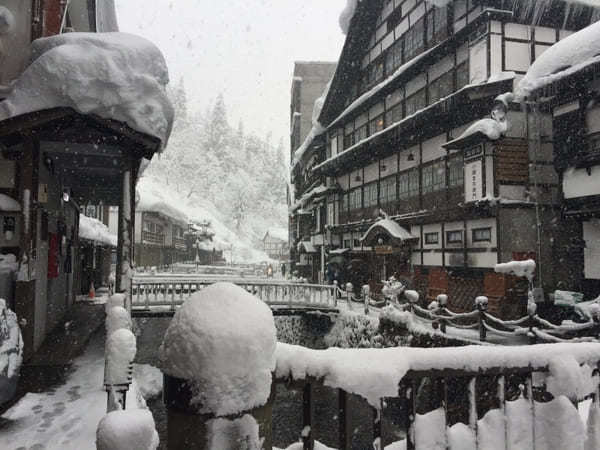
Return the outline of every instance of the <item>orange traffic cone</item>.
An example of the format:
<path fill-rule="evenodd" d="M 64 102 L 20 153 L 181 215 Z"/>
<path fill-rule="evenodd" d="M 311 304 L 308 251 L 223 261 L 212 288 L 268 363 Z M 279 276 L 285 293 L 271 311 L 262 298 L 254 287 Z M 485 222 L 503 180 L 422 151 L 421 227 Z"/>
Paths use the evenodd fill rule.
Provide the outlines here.
<path fill-rule="evenodd" d="M 93 281 L 92 280 L 90 287 L 88 297 L 91 299 L 95 298 L 95 290 Z"/>

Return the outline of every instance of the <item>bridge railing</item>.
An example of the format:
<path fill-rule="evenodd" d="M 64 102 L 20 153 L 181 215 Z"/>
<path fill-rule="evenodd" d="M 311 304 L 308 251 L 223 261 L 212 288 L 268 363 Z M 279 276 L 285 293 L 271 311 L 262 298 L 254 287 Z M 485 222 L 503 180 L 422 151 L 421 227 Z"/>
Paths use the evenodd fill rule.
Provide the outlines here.
<path fill-rule="evenodd" d="M 245 278 L 229 278 L 222 280 L 212 277 L 203 278 L 195 277 L 140 277 L 132 279 L 131 290 L 131 306 L 132 310 L 149 309 L 156 307 L 167 307 L 173 311 L 194 293 L 218 281 L 225 281 L 233 283 L 243 288 L 271 306 L 276 307 L 326 309 L 335 309 L 337 305 L 335 286 L 264 280 L 252 280 Z"/>
<path fill-rule="evenodd" d="M 323 411 L 328 417 L 320 417 L 315 407 L 317 395 L 323 395 L 323 386 L 336 390 L 337 404 L 333 416 L 337 421 L 338 434 L 334 442 L 330 441 L 324 444 L 340 449 L 358 448 L 354 431 L 357 419 L 352 416 L 357 409 L 355 400 L 350 406 L 350 396 L 357 395 L 367 401 L 372 412 L 371 429 L 361 429 L 372 437 L 373 448 L 381 450 L 387 447 L 422 450 L 434 448 L 452 448 L 459 441 L 470 440 L 472 449 L 513 448 L 517 445 L 526 445 L 518 448 L 547 448 L 535 446 L 547 441 L 547 435 L 551 430 L 543 428 L 535 414 L 557 414 L 557 424 L 577 414 L 578 403 L 592 399 L 591 409 L 600 408 L 600 389 L 598 385 L 598 357 L 592 350 L 584 357 L 577 356 L 579 368 L 591 382 L 587 391 L 570 394 L 548 391 L 546 381 L 548 376 L 560 377 L 560 373 L 551 369 L 552 363 L 547 357 L 534 357 L 533 347 L 517 347 L 491 350 L 499 353 L 488 358 L 484 351 L 474 356 L 469 354 L 469 347 L 440 349 L 394 349 L 399 352 L 409 351 L 408 361 L 417 355 L 410 356 L 410 351 L 418 350 L 420 360 L 406 371 L 397 384 L 396 393 L 373 401 L 374 384 L 355 382 L 353 373 L 358 372 L 365 382 L 369 373 L 374 377 L 370 382 L 376 384 L 393 377 L 386 360 L 395 360 L 394 356 L 384 350 L 374 349 L 369 357 L 369 369 L 365 370 L 362 353 L 349 358 L 332 351 L 329 359 L 323 353 L 296 346 L 286 346 L 284 363 L 278 355 L 278 366 L 275 382 L 302 392 L 302 429 L 297 433 L 305 449 L 313 450 L 319 423 L 331 421 L 331 411 Z M 538 355 L 568 353 L 577 354 L 580 346 L 595 344 L 562 344 L 554 351 L 551 344 L 535 345 Z M 559 395 L 565 395 L 572 404 L 554 403 L 552 412 L 544 408 Z M 434 361 L 444 351 L 456 357 L 456 363 L 443 364 L 450 359 L 442 356 L 438 365 Z M 288 362 L 298 357 L 308 369 L 303 372 Z M 496 355 L 503 359 L 505 366 L 495 365 Z M 511 423 L 522 424 L 522 428 L 511 427 Z M 340 377 L 342 368 L 347 376 Z M 600 423 L 595 422 L 591 427 L 598 427 Z M 600 430 L 586 430 L 592 434 Z M 572 346 L 572 353 L 567 346 Z"/>

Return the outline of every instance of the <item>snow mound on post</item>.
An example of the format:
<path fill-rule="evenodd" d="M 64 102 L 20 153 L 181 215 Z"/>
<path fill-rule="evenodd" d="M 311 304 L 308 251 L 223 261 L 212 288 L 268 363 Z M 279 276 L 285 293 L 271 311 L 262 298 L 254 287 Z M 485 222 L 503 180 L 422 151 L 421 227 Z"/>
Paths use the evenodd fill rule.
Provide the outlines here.
<path fill-rule="evenodd" d="M 155 450 L 158 446 L 159 442 L 159 438 L 155 428 L 154 420 L 150 411 L 145 409 L 133 409 L 131 410 L 120 410 L 111 412 L 104 416 L 98 425 L 96 437 L 96 445 L 98 450 L 129 450 L 133 449 L 146 450 Z"/>
<path fill-rule="evenodd" d="M 209 412 L 218 415 L 227 415 L 249 410 L 264 405 L 269 398 L 271 387 L 271 373 L 275 368 L 276 331 L 272 313 L 268 306 L 242 288 L 229 283 L 216 283 L 192 295 L 175 314 L 165 336 L 159 351 L 162 371 L 169 375 L 191 381 L 198 390 L 193 400 L 202 413 Z"/>
<path fill-rule="evenodd" d="M 255 449 L 263 449 L 262 442 L 259 436 L 259 426 L 253 416 L 247 414 L 239 418 L 231 420 L 221 418 L 213 419 L 207 422 L 207 440 L 208 448 L 215 449 L 234 449 L 241 448 L 250 450 Z"/>
<path fill-rule="evenodd" d="M 83 114 L 92 114 L 126 123 L 135 130 L 159 138 L 164 148 L 170 134 L 174 115 L 173 108 L 166 95 L 165 87 L 168 82 L 168 70 L 163 56 L 159 49 L 145 39 L 125 33 L 68 33 L 36 40 L 32 44 L 32 55 L 30 64 L 14 85 L 13 91 L 0 105 L 0 120 L 27 113 L 57 107 L 70 107 Z"/>
<path fill-rule="evenodd" d="M 121 328 L 109 335 L 106 345 L 106 366 L 105 383 L 109 385 L 120 384 L 126 384 L 129 379 L 129 368 L 135 357 L 136 351 L 136 338 L 129 329 Z"/>
<path fill-rule="evenodd" d="M 106 321 L 105 323 L 108 336 L 111 336 L 113 332 L 119 329 L 123 329 L 132 330 L 132 324 L 130 316 L 128 312 L 124 307 L 120 306 L 114 306 L 108 311 Z"/>
<path fill-rule="evenodd" d="M 511 274 L 522 277 L 527 277 L 528 280 L 531 281 L 535 275 L 536 265 L 535 261 L 530 259 L 525 261 L 511 261 L 506 263 L 502 263 L 496 264 L 494 270 L 498 273 Z"/>

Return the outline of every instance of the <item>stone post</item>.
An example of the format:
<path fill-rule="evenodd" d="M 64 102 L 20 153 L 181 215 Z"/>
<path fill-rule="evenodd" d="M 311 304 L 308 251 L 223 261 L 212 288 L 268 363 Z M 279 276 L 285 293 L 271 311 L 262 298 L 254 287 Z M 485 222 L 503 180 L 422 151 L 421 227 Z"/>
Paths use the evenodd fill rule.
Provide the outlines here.
<path fill-rule="evenodd" d="M 275 368 L 276 331 L 271 310 L 267 305 L 243 289 L 230 283 L 217 283 L 194 293 L 176 313 L 166 333 L 159 352 L 164 379 L 164 401 L 167 408 L 167 446 L 168 450 L 250 449 L 271 449 L 272 404 L 274 393 L 273 372 Z"/>

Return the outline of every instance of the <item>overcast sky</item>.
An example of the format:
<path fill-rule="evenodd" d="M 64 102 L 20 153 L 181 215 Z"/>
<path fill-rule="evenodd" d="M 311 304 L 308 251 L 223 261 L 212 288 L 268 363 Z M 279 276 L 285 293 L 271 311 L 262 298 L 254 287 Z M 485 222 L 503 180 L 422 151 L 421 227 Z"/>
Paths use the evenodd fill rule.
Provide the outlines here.
<path fill-rule="evenodd" d="M 219 92 L 224 94 L 230 120 L 234 127 L 241 118 L 246 129 L 262 135 L 272 131 L 274 142 L 283 137 L 286 150 L 289 146 L 289 110 L 291 82 L 294 60 L 337 61 L 343 45 L 344 38 L 337 22 L 346 0 L 155 0 L 116 0 L 120 31 L 134 33 L 150 39 L 163 51 L 169 67 L 171 82 L 176 83 L 182 76 L 193 109 L 203 110 L 212 103 Z"/>

